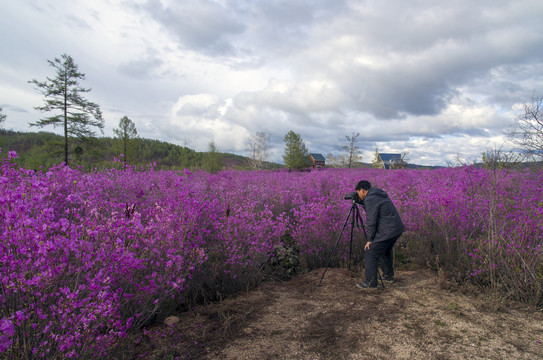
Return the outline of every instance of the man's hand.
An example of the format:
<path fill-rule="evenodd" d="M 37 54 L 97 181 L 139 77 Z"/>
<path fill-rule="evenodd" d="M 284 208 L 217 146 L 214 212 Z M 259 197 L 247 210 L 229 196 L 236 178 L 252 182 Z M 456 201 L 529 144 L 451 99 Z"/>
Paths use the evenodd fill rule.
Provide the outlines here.
<path fill-rule="evenodd" d="M 365 250 L 369 250 L 369 248 L 372 242 L 368 241 L 369 242 L 366 242 L 364 249 Z"/>

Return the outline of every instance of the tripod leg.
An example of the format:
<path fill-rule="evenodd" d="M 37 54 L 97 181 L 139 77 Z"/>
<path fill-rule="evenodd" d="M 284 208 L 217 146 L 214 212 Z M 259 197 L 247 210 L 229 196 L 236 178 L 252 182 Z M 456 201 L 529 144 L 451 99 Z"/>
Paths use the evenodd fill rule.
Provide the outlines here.
<path fill-rule="evenodd" d="M 382 287 L 385 288 L 385 285 L 383 279 L 379 270 L 378 268 L 377 271 L 378 280 L 380 280 Z"/>
<path fill-rule="evenodd" d="M 351 215 L 351 213 L 355 211 L 355 207 L 356 205 L 353 201 L 353 205 L 350 210 L 348 214 L 342 229 L 338 237 L 334 247 L 332 251 L 327 260 L 326 266 L 318 285 L 319 286 L 320 286 L 324 277 L 329 266 L 330 261 L 336 250 L 338 246 L 341 239 L 343 233 L 345 229 Z"/>
<path fill-rule="evenodd" d="M 360 214 L 360 212 L 358 208 L 356 209 L 357 223 L 358 225 L 359 223 L 359 228 L 361 228 L 364 234 L 365 239 L 367 240 L 367 235 L 363 220 Z"/>
<path fill-rule="evenodd" d="M 358 208 L 354 208 L 354 213 L 352 217 L 351 224 L 350 240 L 349 255 L 349 270 L 350 268 L 350 264 L 352 256 L 352 248 L 353 236 L 356 219 L 356 213 L 358 212 Z M 353 203 L 353 207 L 355 206 Z"/>

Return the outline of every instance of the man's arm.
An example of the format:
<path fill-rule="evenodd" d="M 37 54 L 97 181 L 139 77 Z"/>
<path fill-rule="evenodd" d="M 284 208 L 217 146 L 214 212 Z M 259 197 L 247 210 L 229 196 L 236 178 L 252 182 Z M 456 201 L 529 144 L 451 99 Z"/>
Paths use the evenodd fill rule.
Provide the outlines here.
<path fill-rule="evenodd" d="M 379 205 L 377 201 L 365 198 L 364 202 L 366 213 L 366 221 L 367 237 L 367 241 L 371 243 L 374 239 L 376 234 L 378 219 L 379 209 Z"/>

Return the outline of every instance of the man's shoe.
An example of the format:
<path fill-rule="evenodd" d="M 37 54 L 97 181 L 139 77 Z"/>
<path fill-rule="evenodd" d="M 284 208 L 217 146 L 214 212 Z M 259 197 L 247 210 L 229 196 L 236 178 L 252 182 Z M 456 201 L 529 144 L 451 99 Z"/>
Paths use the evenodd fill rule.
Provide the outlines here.
<path fill-rule="evenodd" d="M 390 284 L 394 283 L 394 279 L 391 277 L 383 277 L 382 280 L 384 283 Z"/>
<path fill-rule="evenodd" d="M 356 286 L 357 287 L 364 290 L 376 290 L 377 288 L 377 286 L 371 286 L 366 282 L 362 283 L 357 283 Z"/>

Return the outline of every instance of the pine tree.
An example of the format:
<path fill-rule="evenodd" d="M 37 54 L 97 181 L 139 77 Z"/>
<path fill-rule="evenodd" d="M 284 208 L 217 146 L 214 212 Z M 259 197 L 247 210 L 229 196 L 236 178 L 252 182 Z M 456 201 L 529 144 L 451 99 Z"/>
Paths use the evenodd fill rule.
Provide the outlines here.
<path fill-rule="evenodd" d="M 215 143 L 213 138 L 208 145 L 208 152 L 204 155 L 203 162 L 203 168 L 207 171 L 211 173 L 215 173 L 223 168 L 223 157 Z"/>
<path fill-rule="evenodd" d="M 303 140 L 300 135 L 291 130 L 284 136 L 285 147 L 285 151 L 283 157 L 283 159 L 287 167 L 291 169 L 297 169 L 299 170 L 305 168 L 307 164 L 308 151 Z"/>
<path fill-rule="evenodd" d="M 119 122 L 119 126 L 117 129 L 113 129 L 113 131 L 120 143 L 121 150 L 124 157 L 124 162 L 128 163 L 129 157 L 132 161 L 132 157 L 134 150 L 134 141 L 137 137 L 137 132 L 136 127 L 133 121 L 126 116 L 123 116 Z"/>
<path fill-rule="evenodd" d="M 98 105 L 85 99 L 82 94 L 91 90 L 83 88 L 79 85 L 79 80 L 85 80 L 85 75 L 78 71 L 78 67 L 74 62 L 71 56 L 66 54 L 62 54 L 60 59 L 56 58 L 52 61 L 48 60 L 49 65 L 56 69 L 56 78 L 51 78 L 47 77 L 45 81 L 41 82 L 34 79 L 28 82 L 36 86 L 36 90 L 42 93 L 45 98 L 45 105 L 34 108 L 41 112 L 52 112 L 56 111 L 59 113 L 29 124 L 32 126 L 44 127 L 49 125 L 58 126 L 63 126 L 64 130 L 64 158 L 68 165 L 69 143 L 70 138 L 76 138 L 80 141 L 87 142 L 95 136 L 95 132 L 89 129 L 90 126 L 98 127 L 103 135 L 104 122 L 100 108 Z"/>

